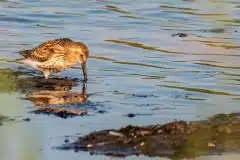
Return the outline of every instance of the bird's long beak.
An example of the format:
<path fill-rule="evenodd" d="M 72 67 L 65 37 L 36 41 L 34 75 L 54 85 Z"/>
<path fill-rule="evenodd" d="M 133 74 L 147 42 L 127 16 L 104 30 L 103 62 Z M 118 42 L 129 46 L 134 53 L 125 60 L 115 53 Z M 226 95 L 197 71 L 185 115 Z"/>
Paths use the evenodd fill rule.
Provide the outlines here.
<path fill-rule="evenodd" d="M 87 81 L 87 73 L 86 62 L 84 62 L 80 65 L 82 65 L 82 69 L 84 77 L 84 81 Z"/>

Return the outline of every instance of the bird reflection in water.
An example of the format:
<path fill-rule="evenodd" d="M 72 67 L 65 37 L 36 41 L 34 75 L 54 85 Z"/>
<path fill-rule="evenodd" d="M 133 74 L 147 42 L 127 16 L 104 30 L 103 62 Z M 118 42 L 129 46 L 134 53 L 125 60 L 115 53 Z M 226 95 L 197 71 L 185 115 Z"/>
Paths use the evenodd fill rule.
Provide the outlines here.
<path fill-rule="evenodd" d="M 35 105 L 36 109 L 33 113 L 40 114 L 40 113 L 45 114 L 53 114 L 60 117 L 65 118 L 80 115 L 85 115 L 87 114 L 87 110 L 82 108 L 80 105 L 87 102 L 88 95 L 87 94 L 86 89 L 86 85 L 84 82 L 82 86 L 82 91 L 81 93 L 75 92 L 70 91 L 72 87 L 71 84 L 73 84 L 72 82 L 67 80 L 68 79 L 61 79 L 57 78 L 59 79 L 51 79 L 51 89 L 48 88 L 49 84 L 49 79 L 45 86 L 45 87 L 49 89 L 37 90 L 28 94 L 26 99 L 30 100 L 34 105 Z M 59 85 L 58 81 L 61 81 L 62 85 Z M 40 85 L 44 85 L 44 81 L 43 83 Z"/>
<path fill-rule="evenodd" d="M 86 82 L 82 82 L 82 89 L 80 93 L 71 91 L 73 87 L 78 86 L 80 81 L 78 79 L 62 78 L 52 78 L 46 79 L 40 76 L 35 75 L 31 71 L 27 70 L 28 71 L 22 70 L 14 71 L 11 69 L 0 69 L 0 77 L 4 85 L 0 85 L 0 92 L 19 92 L 25 95 L 27 100 L 31 101 L 34 105 L 36 109 L 31 113 L 48 114 L 52 114 L 64 118 L 70 117 L 72 116 L 83 115 L 87 114 L 86 105 L 81 105 L 88 102 L 88 96 L 86 90 Z"/>
<path fill-rule="evenodd" d="M 71 92 L 63 90 L 53 90 L 55 91 L 44 90 L 32 93 L 32 94 L 28 96 L 28 99 L 32 101 L 35 105 L 39 106 L 46 105 L 56 105 L 76 103 L 83 103 L 87 101 L 87 96 L 84 88 L 81 94 L 80 94 L 76 92 Z"/>

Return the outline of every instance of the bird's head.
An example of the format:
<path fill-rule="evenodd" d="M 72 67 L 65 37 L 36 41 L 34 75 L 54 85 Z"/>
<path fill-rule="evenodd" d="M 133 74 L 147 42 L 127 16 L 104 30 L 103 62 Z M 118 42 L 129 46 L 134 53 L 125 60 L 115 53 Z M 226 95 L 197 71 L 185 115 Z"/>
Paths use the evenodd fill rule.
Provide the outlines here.
<path fill-rule="evenodd" d="M 86 82 L 87 78 L 87 72 L 86 63 L 89 56 L 89 50 L 87 46 L 88 45 L 83 44 L 85 43 L 79 42 L 75 42 L 74 46 L 71 48 L 73 49 L 71 49 L 74 54 L 74 57 L 75 55 L 77 61 L 80 63 L 81 63 L 82 67 L 83 75 L 84 73 L 84 79 Z"/>
<path fill-rule="evenodd" d="M 77 59 L 80 64 L 81 62 L 81 64 L 86 62 L 88 57 L 89 57 L 89 50 L 87 46 L 83 43 L 79 42 L 76 42 L 73 48 L 73 49 L 75 53 L 76 59 Z"/>

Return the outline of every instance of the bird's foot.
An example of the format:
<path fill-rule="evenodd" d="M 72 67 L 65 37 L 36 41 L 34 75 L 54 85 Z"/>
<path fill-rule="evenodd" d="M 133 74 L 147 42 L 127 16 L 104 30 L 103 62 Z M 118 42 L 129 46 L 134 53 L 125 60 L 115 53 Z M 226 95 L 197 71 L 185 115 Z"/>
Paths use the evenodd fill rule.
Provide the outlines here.
<path fill-rule="evenodd" d="M 44 72 L 44 75 L 45 79 L 48 79 L 50 74 L 49 72 Z"/>
<path fill-rule="evenodd" d="M 60 73 L 57 73 L 57 76 L 55 77 L 60 78 Z"/>

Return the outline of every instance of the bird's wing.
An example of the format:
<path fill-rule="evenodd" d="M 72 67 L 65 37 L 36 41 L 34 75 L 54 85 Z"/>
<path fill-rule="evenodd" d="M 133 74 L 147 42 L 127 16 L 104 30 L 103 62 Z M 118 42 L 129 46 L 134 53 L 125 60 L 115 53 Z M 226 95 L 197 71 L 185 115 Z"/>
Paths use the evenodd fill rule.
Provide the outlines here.
<path fill-rule="evenodd" d="M 29 58 L 34 60 L 42 62 L 46 61 L 54 55 L 62 55 L 66 53 L 66 48 L 64 46 L 67 42 L 72 40 L 65 38 L 60 38 L 62 39 L 57 39 L 48 41 L 43 43 L 35 48 L 31 50 L 29 50 L 21 51 L 20 54 L 22 54 L 25 58 Z"/>

